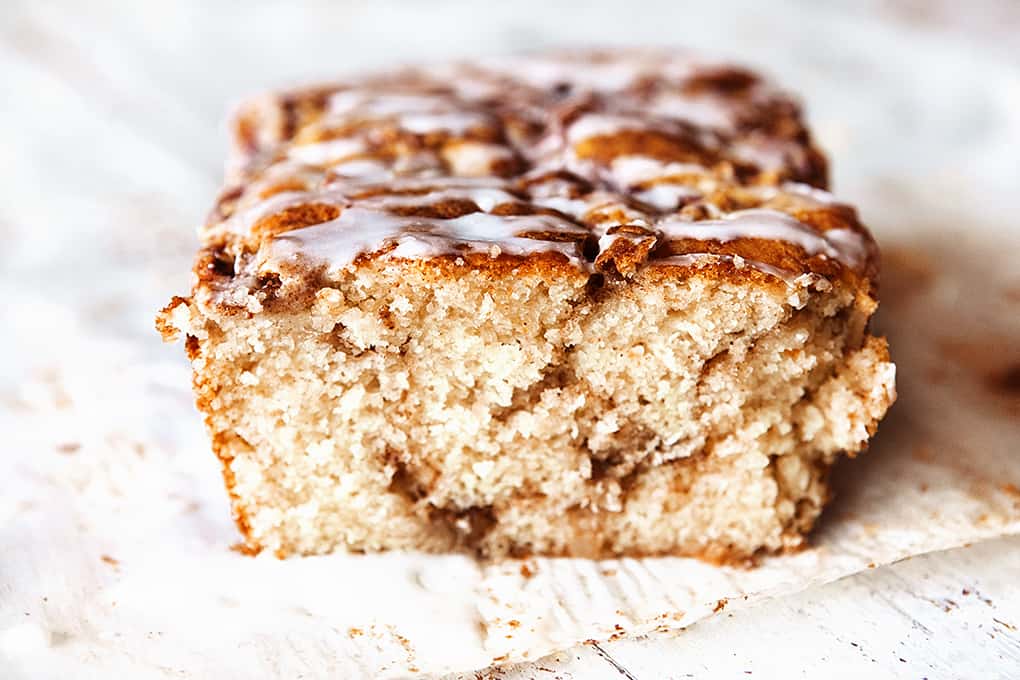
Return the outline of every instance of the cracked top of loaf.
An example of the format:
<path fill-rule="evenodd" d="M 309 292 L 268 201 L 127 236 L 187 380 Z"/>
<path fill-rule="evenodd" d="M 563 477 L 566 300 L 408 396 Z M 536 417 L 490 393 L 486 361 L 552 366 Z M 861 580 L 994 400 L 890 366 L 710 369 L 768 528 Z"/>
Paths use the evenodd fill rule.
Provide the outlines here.
<path fill-rule="evenodd" d="M 196 266 L 198 294 L 221 305 L 260 306 L 312 281 L 318 285 L 369 262 L 407 260 L 504 270 L 524 265 L 625 279 L 640 275 L 685 276 L 691 273 L 752 278 L 766 284 L 801 286 L 837 281 L 871 292 L 877 273 L 877 248 L 851 207 L 836 202 L 826 190 L 826 160 L 813 143 L 794 100 L 752 71 L 671 51 L 559 53 L 411 68 L 328 85 L 266 95 L 243 104 L 235 115 L 228 183 L 200 234 L 204 247 Z"/>

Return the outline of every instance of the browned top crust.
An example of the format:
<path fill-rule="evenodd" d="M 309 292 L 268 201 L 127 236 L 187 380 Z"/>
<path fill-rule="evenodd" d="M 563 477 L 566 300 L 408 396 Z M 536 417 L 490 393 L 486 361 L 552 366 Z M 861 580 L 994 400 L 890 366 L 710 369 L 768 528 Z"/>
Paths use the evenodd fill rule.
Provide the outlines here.
<path fill-rule="evenodd" d="M 741 67 L 706 62 L 686 53 L 650 51 L 598 51 L 521 57 L 402 70 L 332 85 L 267 95 L 241 105 L 234 122 L 234 151 L 225 188 L 200 235 L 205 247 L 196 266 L 200 289 L 279 287 L 283 279 L 305 276 L 328 277 L 372 259 L 452 260 L 477 267 L 551 263 L 625 280 L 653 266 L 657 275 L 679 276 L 718 269 L 800 286 L 824 276 L 869 291 L 877 274 L 877 248 L 850 208 L 826 193 L 826 164 L 801 120 L 798 105 L 756 74 Z"/>

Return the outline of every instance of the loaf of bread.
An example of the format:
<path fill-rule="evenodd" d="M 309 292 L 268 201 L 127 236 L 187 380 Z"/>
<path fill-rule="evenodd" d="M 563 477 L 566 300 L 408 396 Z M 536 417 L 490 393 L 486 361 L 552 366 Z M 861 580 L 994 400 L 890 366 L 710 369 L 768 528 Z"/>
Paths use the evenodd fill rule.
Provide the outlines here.
<path fill-rule="evenodd" d="M 191 295 L 173 299 L 156 321 L 167 340 L 183 336 L 194 371 L 194 386 L 246 545 L 282 556 L 344 550 L 468 550 L 487 557 L 534 555 L 601 556 L 688 555 L 729 562 L 800 546 L 828 499 L 827 472 L 839 455 L 861 452 L 896 393 L 886 343 L 867 330 L 877 302 L 878 249 L 854 211 L 826 191 L 826 167 L 792 99 L 751 71 L 682 52 L 592 52 L 540 55 L 414 68 L 255 98 L 236 111 L 227 185 L 203 229 Z"/>

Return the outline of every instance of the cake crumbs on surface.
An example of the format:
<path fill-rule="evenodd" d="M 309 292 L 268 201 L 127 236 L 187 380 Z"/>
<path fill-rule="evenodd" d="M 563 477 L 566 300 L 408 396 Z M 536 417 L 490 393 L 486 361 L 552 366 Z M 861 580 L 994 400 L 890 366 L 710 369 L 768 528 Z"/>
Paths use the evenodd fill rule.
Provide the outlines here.
<path fill-rule="evenodd" d="M 247 557 L 252 557 L 257 555 L 262 551 L 258 548 L 254 547 L 242 542 L 231 544 L 230 550 Z"/>
<path fill-rule="evenodd" d="M 1017 626 L 1009 622 L 993 617 L 992 619 L 995 623 L 1004 628 L 1012 632 L 1016 632 L 1018 630 Z"/>

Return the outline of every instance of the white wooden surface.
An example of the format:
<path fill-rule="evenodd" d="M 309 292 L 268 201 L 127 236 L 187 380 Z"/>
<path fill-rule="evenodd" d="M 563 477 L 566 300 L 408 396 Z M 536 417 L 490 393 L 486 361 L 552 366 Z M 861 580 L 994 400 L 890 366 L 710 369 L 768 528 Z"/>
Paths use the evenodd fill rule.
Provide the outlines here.
<path fill-rule="evenodd" d="M 191 226 L 200 221 L 218 185 L 223 144 L 221 121 L 226 105 L 246 92 L 396 61 L 540 47 L 561 43 L 657 43 L 694 45 L 767 65 L 805 95 L 823 141 L 835 153 L 836 184 L 849 199 L 865 198 L 865 215 L 895 241 L 896 223 L 938 217 L 917 208 L 941 181 L 959 188 L 964 206 L 977 191 L 1003 230 L 1020 230 L 1008 207 L 1020 182 L 1018 155 L 987 149 L 981 131 L 998 126 L 1020 140 L 1019 10 L 1017 3 L 856 3 L 851 7 L 806 2 L 680 4 L 669 2 L 574 4 L 532 1 L 486 5 L 459 0 L 431 2 L 270 3 L 266 4 L 63 2 L 5 2 L 0 10 L 0 268 L 0 286 L 31 283 L 40 297 L 87 306 L 89 323 L 110 329 L 154 354 L 164 352 L 152 335 L 149 312 L 185 286 L 193 242 Z M 857 677 L 1020 677 L 1020 538 L 1005 538 L 874 570 L 785 599 L 725 612 L 670 640 L 623 640 L 579 648 L 524 666 L 481 672 L 480 677 L 514 678 Z M 62 351 L 58 317 L 48 338 L 7 327 L 19 352 L 0 365 L 4 387 L 45 369 L 47 358 Z M 31 627 L 0 635 L 0 653 L 22 645 Z M 916 97 L 910 74 L 945 96 Z M 875 183 L 892 186 L 901 193 L 883 202 Z M 294 677 L 284 666 L 277 677 Z"/>
<path fill-rule="evenodd" d="M 456 677 L 470 680 L 480 677 L 507 680 L 601 679 L 766 678 L 1014 678 L 1020 676 L 1020 586 L 1016 583 L 1020 567 L 1020 538 L 1006 538 L 943 553 L 924 555 L 785 598 L 770 601 L 735 612 L 726 612 L 696 624 L 673 640 L 622 640 L 573 649 L 538 662 Z"/>

